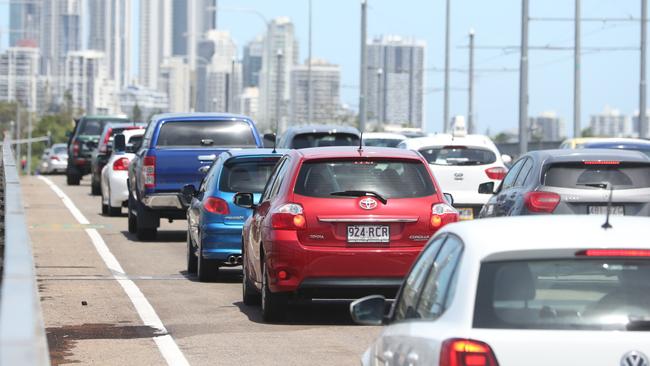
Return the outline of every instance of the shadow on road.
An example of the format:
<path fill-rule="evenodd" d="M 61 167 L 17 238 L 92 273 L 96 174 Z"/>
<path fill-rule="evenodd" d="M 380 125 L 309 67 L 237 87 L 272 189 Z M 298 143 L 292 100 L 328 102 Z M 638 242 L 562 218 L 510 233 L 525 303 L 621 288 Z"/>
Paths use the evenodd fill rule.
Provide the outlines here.
<path fill-rule="evenodd" d="M 349 305 L 352 300 L 309 300 L 289 304 L 287 311 L 287 315 L 284 321 L 277 323 L 285 325 L 335 325 L 340 326 L 351 325 L 355 325 L 349 314 Z M 265 323 L 262 318 L 261 309 L 259 306 L 247 306 L 240 301 L 232 304 L 238 307 L 241 312 L 247 316 L 250 321 L 257 323 Z"/>
<path fill-rule="evenodd" d="M 219 269 L 219 274 L 215 282 L 205 283 L 208 284 L 231 283 L 241 283 L 242 277 L 241 266 L 236 267 L 228 268 L 227 267 L 223 267 Z M 185 270 L 178 272 L 182 275 L 187 279 L 193 282 L 199 282 L 197 275 L 189 273 Z"/>
<path fill-rule="evenodd" d="M 169 230 L 163 230 L 158 232 L 155 240 L 149 241 L 145 241 L 149 243 L 156 242 L 182 242 L 186 241 L 186 231 L 180 230 L 173 231 Z M 126 239 L 132 241 L 139 242 L 135 234 L 132 234 L 125 230 L 121 231 L 121 233 Z"/>

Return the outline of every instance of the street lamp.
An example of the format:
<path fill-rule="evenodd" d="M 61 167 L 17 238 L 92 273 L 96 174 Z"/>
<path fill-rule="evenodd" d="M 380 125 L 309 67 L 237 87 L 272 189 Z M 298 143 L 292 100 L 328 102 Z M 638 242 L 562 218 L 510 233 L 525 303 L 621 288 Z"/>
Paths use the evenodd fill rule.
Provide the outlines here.
<path fill-rule="evenodd" d="M 378 126 L 382 125 L 383 121 L 382 120 L 382 113 L 381 109 L 382 103 L 382 93 L 381 82 L 383 73 L 383 69 L 381 67 L 376 70 L 377 76 L 377 103 L 376 108 L 377 120 L 377 124 Z"/>

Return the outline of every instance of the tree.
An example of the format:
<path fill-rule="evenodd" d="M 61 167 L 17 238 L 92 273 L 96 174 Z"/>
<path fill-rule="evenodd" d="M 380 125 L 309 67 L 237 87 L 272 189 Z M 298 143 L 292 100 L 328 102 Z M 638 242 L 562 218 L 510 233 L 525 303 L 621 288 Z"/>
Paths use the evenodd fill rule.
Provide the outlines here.
<path fill-rule="evenodd" d="M 593 134 L 593 130 L 591 127 L 587 127 L 581 131 L 581 136 L 586 138 L 589 137 L 595 137 L 594 132 Z"/>
<path fill-rule="evenodd" d="M 131 120 L 135 122 L 140 122 L 144 121 L 141 119 L 143 118 L 142 111 L 137 103 L 133 106 L 133 107 L 131 115 Z"/>
<path fill-rule="evenodd" d="M 507 133 L 503 132 L 501 132 L 495 136 L 494 137 L 493 139 L 494 143 L 506 143 L 510 140 L 511 136 Z"/>

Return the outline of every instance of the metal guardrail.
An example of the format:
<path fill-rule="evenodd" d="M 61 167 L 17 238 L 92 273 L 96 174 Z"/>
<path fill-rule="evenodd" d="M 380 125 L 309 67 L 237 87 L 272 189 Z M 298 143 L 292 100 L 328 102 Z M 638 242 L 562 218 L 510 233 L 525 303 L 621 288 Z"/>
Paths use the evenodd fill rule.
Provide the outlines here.
<path fill-rule="evenodd" d="M 5 180 L 0 188 L 5 192 L 0 192 L 0 212 L 4 217 L 4 252 L 1 259 L 3 260 L 0 294 L 0 366 L 27 365 L 50 366 L 50 361 L 39 297 L 36 284 L 34 263 L 31 242 L 27 230 L 19 178 L 15 160 L 11 148 L 11 141 L 6 138 L 2 148 L 2 172 Z"/>

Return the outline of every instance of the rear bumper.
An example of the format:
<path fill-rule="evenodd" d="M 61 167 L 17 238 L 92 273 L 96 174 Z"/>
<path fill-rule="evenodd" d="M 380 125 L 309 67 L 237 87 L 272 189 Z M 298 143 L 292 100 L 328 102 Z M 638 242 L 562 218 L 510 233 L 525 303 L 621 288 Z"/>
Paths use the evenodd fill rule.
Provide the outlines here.
<path fill-rule="evenodd" d="M 128 188 L 127 186 L 128 172 L 124 171 L 116 172 L 114 171 L 109 174 L 108 179 L 110 187 L 110 205 L 114 207 L 119 207 L 123 206 L 124 202 L 128 200 Z"/>
<path fill-rule="evenodd" d="M 242 225 L 231 225 L 220 223 L 214 223 L 201 226 L 201 252 L 204 258 L 217 260 L 226 262 L 229 256 L 238 256 L 242 255 Z"/>
<path fill-rule="evenodd" d="M 370 247 L 339 247 L 303 246 L 298 242 L 295 231 L 276 231 L 271 245 L 265 245 L 266 260 L 270 276 L 269 286 L 272 292 L 293 292 L 311 297 L 344 297 L 349 294 L 377 293 L 378 289 L 386 290 L 394 295 L 402 280 L 421 251 L 423 247 L 400 247 L 392 248 Z M 279 271 L 287 271 L 288 277 L 284 280 L 278 279 L 277 275 Z"/>
<path fill-rule="evenodd" d="M 183 210 L 184 208 L 181 202 L 177 193 L 159 193 L 155 194 L 150 194 L 143 198 L 142 203 L 147 207 L 154 210 L 165 210 L 174 209 Z"/>

